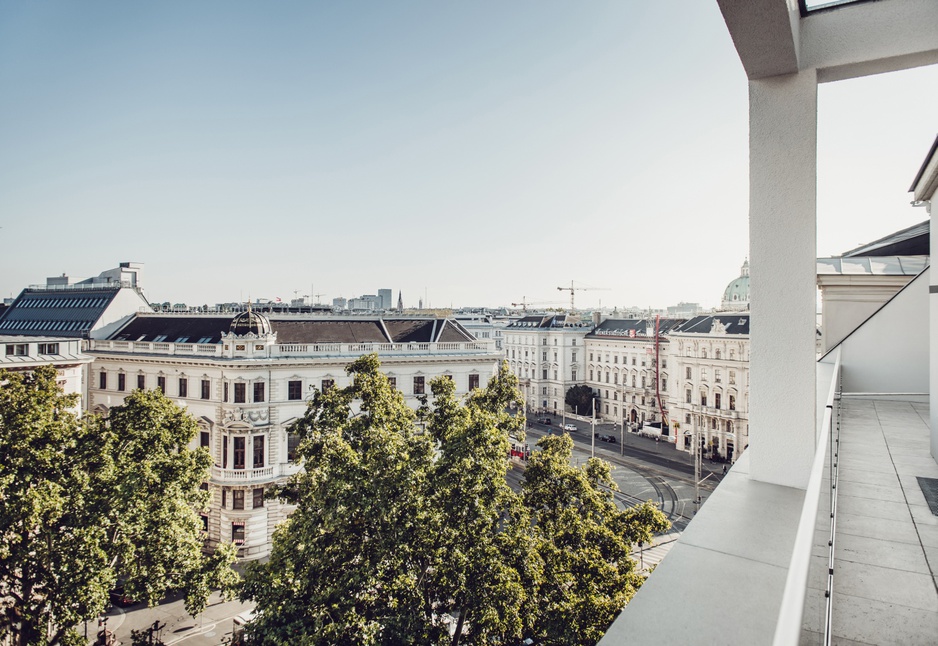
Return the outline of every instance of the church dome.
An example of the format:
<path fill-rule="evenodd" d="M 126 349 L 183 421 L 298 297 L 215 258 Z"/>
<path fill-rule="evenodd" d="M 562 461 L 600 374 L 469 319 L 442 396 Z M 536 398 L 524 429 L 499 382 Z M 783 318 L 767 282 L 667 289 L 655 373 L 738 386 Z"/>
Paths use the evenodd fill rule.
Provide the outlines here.
<path fill-rule="evenodd" d="M 270 334 L 272 330 L 270 322 L 264 315 L 249 310 L 241 313 L 232 319 L 229 330 L 230 333 L 239 336 L 243 336 L 251 333 L 257 336 L 264 336 Z"/>
<path fill-rule="evenodd" d="M 748 260 L 745 260 L 741 268 L 740 276 L 729 283 L 725 289 L 721 305 L 722 310 L 749 310 L 750 289 L 749 266 Z"/>

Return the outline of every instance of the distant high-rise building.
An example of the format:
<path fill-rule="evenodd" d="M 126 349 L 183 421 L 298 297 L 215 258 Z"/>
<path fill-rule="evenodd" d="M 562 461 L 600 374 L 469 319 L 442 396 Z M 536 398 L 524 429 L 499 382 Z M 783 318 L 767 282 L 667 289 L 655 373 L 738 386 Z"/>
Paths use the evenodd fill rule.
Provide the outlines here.
<path fill-rule="evenodd" d="M 398 312 L 403 312 L 403 308 L 402 293 L 403 292 L 399 291 L 399 295 L 397 307 Z"/>
<path fill-rule="evenodd" d="M 345 310 L 347 306 L 347 299 L 341 297 L 337 297 L 332 300 L 332 304 L 334 309 Z"/>
<path fill-rule="evenodd" d="M 378 289 L 378 296 L 380 301 L 379 308 L 383 310 L 390 310 L 392 306 L 392 289 Z"/>

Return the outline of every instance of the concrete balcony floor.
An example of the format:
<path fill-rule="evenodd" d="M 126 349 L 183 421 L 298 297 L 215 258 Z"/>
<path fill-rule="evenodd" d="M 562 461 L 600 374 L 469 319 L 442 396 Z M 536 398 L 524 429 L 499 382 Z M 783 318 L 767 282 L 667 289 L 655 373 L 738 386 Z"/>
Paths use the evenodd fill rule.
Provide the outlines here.
<path fill-rule="evenodd" d="M 841 404 L 841 445 L 832 605 L 833 644 L 938 644 L 938 518 L 930 511 L 916 477 L 938 478 L 938 465 L 929 454 L 929 406 L 921 403 L 843 397 Z M 821 644 L 824 620 L 824 591 L 828 562 L 829 503 L 822 493 L 804 617 L 802 644 Z"/>
<path fill-rule="evenodd" d="M 832 624 L 834 644 L 938 644 L 938 517 L 932 515 L 915 477 L 938 477 L 938 465 L 928 452 L 928 404 L 865 400 L 846 397 L 842 400 L 840 470 Z M 805 491 L 749 480 L 749 456 L 745 452 L 628 606 L 609 629 L 599 645 L 642 644 L 772 644 Z M 826 490 L 821 494 L 801 637 L 802 644 L 821 644 L 825 614 L 824 593 L 828 565 L 829 496 Z"/>

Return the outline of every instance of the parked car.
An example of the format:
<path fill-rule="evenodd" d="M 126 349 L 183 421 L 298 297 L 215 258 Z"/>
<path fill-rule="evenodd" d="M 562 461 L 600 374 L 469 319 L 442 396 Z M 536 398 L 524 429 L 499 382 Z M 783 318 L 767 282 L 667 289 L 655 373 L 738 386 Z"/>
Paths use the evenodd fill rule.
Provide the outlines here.
<path fill-rule="evenodd" d="M 543 417 L 545 418 L 539 418 L 537 421 L 542 424 L 547 425 L 551 425 L 551 419 L 547 417 Z"/>
<path fill-rule="evenodd" d="M 578 430 L 576 426 L 572 424 L 568 423 L 563 426 L 563 430 L 569 432 L 574 432 Z"/>
<path fill-rule="evenodd" d="M 605 442 L 612 443 L 616 443 L 617 441 L 615 437 L 611 435 L 595 433 L 595 437 L 599 440 Z"/>
<path fill-rule="evenodd" d="M 123 584 L 119 584 L 111 590 L 109 595 L 112 604 L 121 607 L 126 607 L 134 605 L 138 602 L 125 593 L 125 589 Z"/>

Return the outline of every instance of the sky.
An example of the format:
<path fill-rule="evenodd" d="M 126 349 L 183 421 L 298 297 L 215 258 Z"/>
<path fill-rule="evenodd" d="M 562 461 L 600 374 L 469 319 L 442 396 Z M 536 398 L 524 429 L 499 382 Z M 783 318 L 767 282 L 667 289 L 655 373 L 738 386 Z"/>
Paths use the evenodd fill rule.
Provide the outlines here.
<path fill-rule="evenodd" d="M 52 275 L 91 276 L 125 261 L 145 263 L 144 288 L 151 302 L 202 304 L 317 294 L 325 302 L 391 288 L 411 308 L 425 295 L 429 306 L 499 306 L 522 301 L 548 306 L 569 304 L 569 293 L 556 289 L 575 281 L 577 307 L 664 307 L 683 301 L 714 307 L 748 254 L 747 82 L 715 0 L 671 2 L 529 0 L 457 2 L 340 2 L 0 2 L 0 297 L 10 297 Z M 819 87 L 818 254 L 834 255 L 925 219 L 924 210 L 910 208 L 907 189 L 935 137 L 938 69 L 932 67 Z"/>

